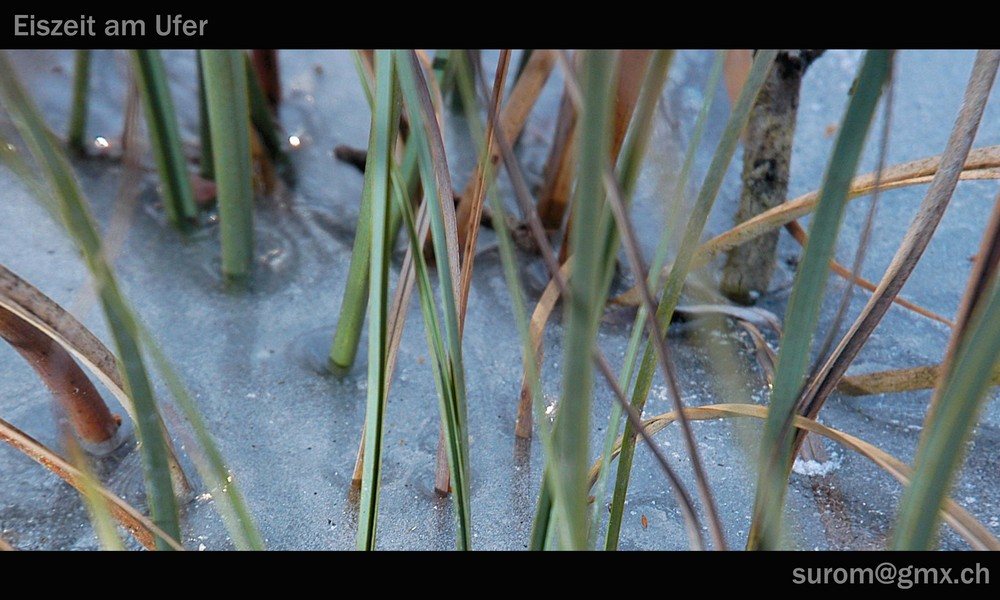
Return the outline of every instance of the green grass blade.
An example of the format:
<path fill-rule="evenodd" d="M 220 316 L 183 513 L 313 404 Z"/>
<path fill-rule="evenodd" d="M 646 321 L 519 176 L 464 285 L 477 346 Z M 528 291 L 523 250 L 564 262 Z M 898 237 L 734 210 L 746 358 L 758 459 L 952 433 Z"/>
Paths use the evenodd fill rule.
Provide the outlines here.
<path fill-rule="evenodd" d="M 550 491 L 548 483 L 553 479 L 546 469 L 543 474 L 539 497 L 536 508 L 536 512 L 533 523 L 528 549 L 531 551 L 541 551 L 546 549 L 546 542 L 549 535 L 554 529 L 552 522 L 553 495 Z"/>
<path fill-rule="evenodd" d="M 991 383 L 990 378 L 1000 352 L 1000 296 L 995 286 L 989 301 L 972 325 L 972 334 L 965 347 L 956 354 L 955 367 L 941 391 L 941 402 L 928 417 L 914 463 L 914 475 L 900 502 L 898 521 L 893 541 L 893 550 L 932 550 L 940 520 L 940 509 L 946 497 L 966 449 L 966 442 L 980 412 Z"/>
<path fill-rule="evenodd" d="M 88 49 L 75 50 L 73 89 L 70 122 L 68 136 L 68 145 L 71 150 L 81 155 L 85 154 L 86 148 L 84 140 L 86 128 L 89 92 L 90 68 L 92 51 Z"/>
<path fill-rule="evenodd" d="M 217 447 L 197 407 L 180 378 L 147 329 L 141 325 L 138 333 L 170 390 L 195 434 L 198 445 L 191 454 L 196 468 L 201 478 L 212 492 L 212 496 L 237 550 L 266 550 L 265 545 L 235 478 Z"/>
<path fill-rule="evenodd" d="M 102 496 L 98 490 L 99 484 L 88 468 L 87 459 L 83 450 L 72 436 L 67 436 L 67 444 L 72 463 L 78 470 L 80 474 L 78 481 L 80 492 L 93 528 L 102 549 L 109 551 L 119 551 L 124 550 L 122 540 L 119 536 L 115 522 L 111 514 L 107 499 Z"/>
<path fill-rule="evenodd" d="M 239 50 L 204 50 L 200 56 L 204 73 L 211 134 L 214 166 L 216 174 L 222 243 L 222 272 L 227 281 L 235 284 L 244 283 L 251 275 L 254 241 L 252 172 L 248 108 L 248 87 L 243 52 Z"/>
<path fill-rule="evenodd" d="M 144 106 L 152 147 L 164 189 L 164 205 L 168 219 L 176 228 L 185 229 L 197 218 L 197 210 L 184 156 L 177 120 L 164 63 L 159 50 L 133 50 L 132 54 Z"/>
<path fill-rule="evenodd" d="M 399 51 L 398 60 L 401 87 L 411 122 L 410 143 L 417 143 L 419 164 L 430 218 L 431 235 L 439 277 L 441 309 L 443 313 L 442 328 L 437 328 L 435 344 L 442 346 L 444 360 L 438 370 L 439 396 L 449 462 L 459 549 L 471 549 L 470 478 L 465 380 L 458 312 L 458 252 L 452 188 L 440 132 L 422 70 L 415 53 Z"/>
<path fill-rule="evenodd" d="M 335 374 L 346 374 L 354 364 L 368 302 L 368 284 L 370 249 L 370 207 L 362 197 L 355 237 L 337 326 L 328 359 L 328 369 Z M 415 144 L 408 144 L 404 152 L 401 178 L 391 180 L 392 194 L 404 192 L 408 202 L 419 193 L 419 177 Z M 370 107 L 374 108 L 374 98 L 359 54 L 355 50 L 354 55 L 360 82 Z M 395 240 L 402 223 L 399 204 L 393 201 L 390 211 L 390 238 Z"/>
<path fill-rule="evenodd" d="M 364 192 L 364 197 L 370 208 L 371 272 L 369 279 L 369 337 L 367 401 L 363 477 L 361 491 L 357 545 L 358 550 L 375 550 L 381 465 L 383 416 L 387 398 L 386 358 L 387 346 L 388 277 L 391 249 L 388 227 L 390 199 L 389 194 L 389 173 L 399 116 L 399 105 L 394 72 L 394 58 L 391 51 L 380 50 L 375 53 L 375 75 L 377 79 Z"/>
<path fill-rule="evenodd" d="M 143 471 L 150 510 L 154 523 L 173 538 L 180 539 L 177 502 L 173 492 L 169 466 L 167 444 L 155 398 L 141 356 L 138 341 L 133 334 L 136 328 L 135 318 L 119 288 L 115 277 L 103 254 L 100 238 L 70 164 L 46 126 L 34 103 L 24 90 L 6 54 L 0 52 L 0 99 L 31 154 L 56 201 L 63 224 L 77 245 L 94 279 L 104 312 L 116 344 L 127 389 L 137 412 L 136 426 L 143 460 Z M 162 538 L 157 538 L 157 547 L 163 549 L 169 547 Z"/>
<path fill-rule="evenodd" d="M 372 247 L 371 232 L 372 217 L 371 196 L 363 193 L 361 201 L 353 246 L 337 325 L 327 362 L 329 371 L 341 376 L 349 372 L 354 363 L 369 301 L 369 269 Z M 372 186 L 373 169 L 366 167 L 364 189 Z M 369 153 L 367 165 L 371 165 L 373 158 Z"/>
<path fill-rule="evenodd" d="M 564 345 L 563 387 L 555 429 L 556 452 L 552 465 L 554 476 L 562 480 L 565 497 L 557 499 L 558 518 L 567 520 L 568 536 L 560 536 L 560 548 L 580 550 L 587 548 L 588 530 L 587 506 L 590 416 L 593 379 L 592 348 L 596 338 L 600 312 L 607 290 L 602 280 L 603 248 L 592 242 L 599 237 L 608 212 L 601 172 L 609 153 L 610 129 L 610 109 L 613 105 L 613 79 L 616 55 L 607 51 L 588 51 L 584 59 L 581 79 L 583 110 L 580 116 L 581 134 L 577 189 L 574 205 L 574 225 L 571 232 L 570 245 L 574 261 L 570 271 L 569 286 L 572 295 L 569 300 Z"/>
<path fill-rule="evenodd" d="M 662 331 L 668 326 L 690 268 L 693 256 L 709 214 L 723 182 L 724 176 L 735 152 L 742 132 L 745 127 L 753 104 L 774 61 L 777 50 L 759 50 L 745 84 L 733 108 L 703 183 L 700 189 L 664 290 L 655 317 Z M 623 510 L 633 460 L 636 431 L 626 422 L 623 446 L 619 461 L 605 548 L 612 550 L 617 548 Z M 655 351 L 647 340 L 630 403 L 641 415 L 656 369 Z"/>
<path fill-rule="evenodd" d="M 204 76 L 204 69 L 201 57 L 203 50 L 198 50 L 198 55 L 196 60 L 198 77 L 199 109 L 200 151 L 200 160 L 199 171 L 202 178 L 214 180 L 215 176 L 211 132 L 209 121 L 208 108 Z"/>
<path fill-rule="evenodd" d="M 363 324 L 368 305 L 369 278 L 369 261 L 371 249 L 371 209 L 368 196 L 363 195 L 361 203 L 345 288 L 336 329 L 328 358 L 328 370 L 339 375 L 347 374 L 354 363 Z M 374 98 L 359 52 L 353 51 L 357 73 L 370 108 L 374 112 Z M 369 187 L 370 171 L 366 166 L 364 188 Z"/>
<path fill-rule="evenodd" d="M 260 135 L 260 139 L 270 159 L 276 163 L 287 164 L 287 158 L 283 151 L 276 121 L 272 112 L 249 54 L 243 52 L 248 88 L 249 113 L 252 124 Z"/>
<path fill-rule="evenodd" d="M 618 159 L 619 184 L 625 203 L 630 204 L 653 130 L 653 119 L 657 105 L 668 75 L 673 55 L 673 50 L 657 50 L 652 55 L 636 107 Z M 609 285 L 614 274 L 619 237 L 613 222 L 605 220 L 603 230 L 605 264 L 603 268 L 605 289 Z M 612 406 L 604 447 L 605 452 L 609 451 L 609 444 L 614 442 L 623 414 L 623 408 L 615 402 Z M 599 525 L 603 511 L 598 509 L 603 502 L 595 502 L 591 510 L 592 523 L 589 535 L 589 547 L 594 548 L 597 542 Z M 607 478 L 607 468 L 598 484 L 599 497 L 603 499 Z M 626 386 L 631 377 L 630 373 L 620 381 Z"/>
<path fill-rule="evenodd" d="M 1000 260 L 1000 196 L 998 196 L 978 253 L 978 259 L 969 280 L 943 366 L 941 376 L 927 416 L 914 462 L 914 474 L 901 500 L 892 547 L 901 550 L 932 550 L 940 520 L 939 515 L 963 457 L 970 434 L 984 403 L 986 393 L 991 385 L 1000 353 L 1000 292 L 997 285 L 997 273 Z"/>
<path fill-rule="evenodd" d="M 828 266 L 833 254 L 847 201 L 848 189 L 857 167 L 881 92 L 889 74 L 893 55 L 892 51 L 872 50 L 865 55 L 831 155 L 814 218 L 811 223 L 809 241 L 805 248 L 785 317 L 784 331 L 761 449 L 757 493 L 748 548 L 776 549 L 780 544 L 781 521 L 793 436 L 790 424 L 805 377 L 810 357 L 810 349 L 828 276 Z"/>
<path fill-rule="evenodd" d="M 703 102 L 695 121 L 683 164 L 671 197 L 668 199 L 669 211 L 664 232 L 659 242 L 649 274 L 648 285 L 654 290 L 659 288 L 660 274 L 666 261 L 670 238 L 670 232 L 676 220 L 676 216 L 687 184 L 696 153 L 701 141 L 710 108 L 721 77 L 725 54 L 719 52 L 709 75 Z M 645 329 L 648 313 L 644 306 L 640 306 L 635 319 L 626 352 L 626 356 L 618 383 L 625 389 L 631 382 L 638 353 Z M 596 536 L 605 511 L 597 509 L 604 504 L 610 465 L 610 461 L 602 461 L 594 491 L 595 499 L 593 513 L 592 536 Z M 603 457 L 609 457 L 618 434 L 624 410 L 617 403 L 613 405 L 605 438 Z M 626 137 L 626 148 L 630 143 Z"/>

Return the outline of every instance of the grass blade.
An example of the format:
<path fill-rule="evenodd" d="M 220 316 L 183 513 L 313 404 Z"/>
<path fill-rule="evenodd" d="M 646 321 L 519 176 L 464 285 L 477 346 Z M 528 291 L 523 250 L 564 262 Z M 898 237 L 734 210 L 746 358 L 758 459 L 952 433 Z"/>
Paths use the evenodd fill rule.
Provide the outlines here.
<path fill-rule="evenodd" d="M 142 49 L 134 50 L 132 55 L 146 113 L 148 128 L 154 153 L 164 188 L 164 204 L 168 220 L 176 227 L 185 230 L 196 220 L 198 213 L 183 151 L 177 120 L 164 63 L 158 50 Z"/>
<path fill-rule="evenodd" d="M 393 55 L 390 51 L 380 50 L 375 53 L 375 99 L 363 196 L 370 208 L 371 272 L 369 279 L 369 336 L 368 377 L 363 480 L 362 479 L 357 546 L 359 550 L 375 550 L 381 465 L 383 416 L 387 398 L 386 359 L 386 332 L 388 301 L 388 274 L 391 250 L 388 227 L 389 191 L 389 168 L 399 113 L 398 95 L 396 91 Z"/>
<path fill-rule="evenodd" d="M 837 391 L 852 396 L 876 395 L 936 388 L 941 378 L 943 371 L 942 365 L 932 365 L 868 373 L 844 377 L 837 386 Z M 989 381 L 989 385 L 1000 385 L 1000 365 L 992 370 Z"/>
<path fill-rule="evenodd" d="M 198 443 L 192 450 L 192 458 L 200 476 L 210 490 L 232 540 L 237 550 L 266 550 L 263 539 L 251 515 L 238 485 L 238 481 L 228 468 L 193 400 L 176 372 L 151 335 L 144 327 L 140 327 L 139 333 L 170 390 L 188 421 Z"/>
<path fill-rule="evenodd" d="M 108 502 L 100 495 L 99 484 L 87 467 L 87 460 L 82 448 L 75 441 L 71 436 L 65 436 L 65 442 L 69 448 L 71 459 L 80 473 L 79 482 L 79 488 L 92 525 L 102 549 L 110 551 L 123 551 L 124 547 L 118 534 Z"/>
<path fill-rule="evenodd" d="M 245 62 L 250 120 L 258 134 L 270 160 L 283 165 L 287 165 L 287 158 L 282 149 L 274 114 L 269 100 L 262 86 L 258 70 L 254 68 L 250 55 L 243 53 Z"/>
<path fill-rule="evenodd" d="M 560 518 L 568 522 L 569 537 L 560 536 L 560 548 L 581 550 L 586 548 L 588 535 L 586 469 L 589 452 L 589 427 L 593 374 L 591 349 L 596 338 L 599 314 L 607 290 L 602 284 L 602 248 L 593 242 L 601 232 L 602 215 L 607 211 L 604 201 L 605 191 L 601 176 L 602 166 L 609 156 L 613 78 L 616 55 L 612 52 L 590 51 L 583 58 L 582 73 L 583 109 L 580 115 L 581 135 L 577 190 L 574 205 L 576 224 L 571 233 L 570 245 L 574 259 L 569 278 L 571 296 L 568 300 L 567 321 L 564 340 L 563 385 L 555 429 L 556 448 L 554 476 L 560 478 L 567 495 L 557 503 Z"/>
<path fill-rule="evenodd" d="M 856 270 L 850 271 L 835 260 L 831 259 L 830 267 L 833 272 L 842 278 L 870 292 L 876 292 L 877 286 L 859 275 Z M 930 319 L 937 321 L 950 327 L 954 326 L 953 322 L 935 313 L 897 296 L 893 301 L 898 305 Z M 784 226 L 794 240 L 804 247 L 808 239 L 808 235 L 797 221 L 791 221 Z M 875 190 L 875 194 L 881 189 L 880 185 Z"/>
<path fill-rule="evenodd" d="M 501 123 L 508 135 L 516 138 L 522 130 L 530 113 L 551 73 L 555 58 L 552 50 L 539 50 L 531 53 L 523 74 L 519 76 L 504 106 L 500 119 Z M 473 205 L 470 200 L 480 193 L 486 176 L 484 163 L 480 161 L 470 178 L 462 194 L 456 217 L 459 227 L 459 245 L 464 248 L 471 228 L 478 227 L 479 220 L 473 217 Z M 456 75 L 456 83 L 463 98 L 463 105 L 475 97 L 468 69 L 458 68 Z M 490 144 L 490 169 L 502 159 L 500 151 L 496 146 Z M 481 143 L 478 133 L 480 128 L 477 122 L 473 138 L 478 147 Z M 467 107 L 466 112 L 467 119 L 471 116 Z M 467 59 L 462 67 L 470 66 Z M 478 114 L 474 119 L 478 121 Z"/>
<path fill-rule="evenodd" d="M 540 217 L 531 204 L 531 195 L 512 148 L 502 127 L 498 127 L 496 132 L 498 145 L 501 149 L 505 165 L 512 181 L 516 199 L 530 231 L 554 282 L 558 286 L 560 294 L 567 299 L 571 297 L 566 281 L 552 248 L 548 241 Z M 554 514 L 552 519 L 547 518 L 543 521 L 536 521 L 532 537 L 534 541 L 549 540 L 557 529 L 561 538 L 571 538 L 572 534 L 566 530 L 567 521 Z M 542 488 L 539 499 L 539 507 L 551 500 L 557 504 L 560 497 L 566 497 L 566 492 L 561 489 L 562 478 L 552 477 L 543 480 Z M 595 360 L 604 375 L 616 393 L 620 390 L 599 350 L 594 348 Z M 661 463 L 671 482 L 676 488 L 680 502 L 686 502 L 687 496 L 679 482 L 673 476 L 667 464 Z M 538 419 L 541 424 L 542 409 L 536 384 L 533 391 Z M 550 457 L 556 455 L 542 426 L 542 441 L 546 444 L 546 455 Z M 526 356 L 530 356 L 532 349 L 527 340 L 526 345 Z M 686 518 L 694 515 L 693 509 L 684 512 Z M 527 367 L 534 370 L 534 365 L 528 363 Z M 694 527 L 690 531 L 697 532 L 700 528 Z M 539 511 L 535 517 L 541 516 L 544 511 Z M 555 522 L 555 528 L 547 524 Z M 542 529 L 538 525 L 546 525 Z"/>
<path fill-rule="evenodd" d="M 439 274 L 440 296 L 443 312 L 442 327 L 436 330 L 434 345 L 438 346 L 443 360 L 437 371 L 438 390 L 452 485 L 458 549 L 471 549 L 471 533 L 470 480 L 466 396 L 458 307 L 461 302 L 458 286 L 460 282 L 456 219 L 452 198 L 453 192 L 441 135 L 426 81 L 416 53 L 399 51 L 398 60 L 401 89 L 411 121 L 411 143 L 417 143 L 420 170 L 423 181 L 435 258 Z"/>
<path fill-rule="evenodd" d="M 545 419 L 539 378 L 541 342 L 535 331 L 537 321 L 535 315 L 529 323 L 514 245 L 507 220 L 498 216 L 505 213 L 500 197 L 493 188 L 491 164 L 480 165 L 485 175 L 486 186 L 494 217 L 493 225 L 498 241 L 504 275 L 510 294 L 513 313 L 523 347 L 524 374 L 524 389 L 529 390 L 527 404 L 519 406 L 518 430 L 527 422 L 522 438 L 531 438 L 530 418 L 523 417 L 522 410 L 534 411 L 545 456 L 554 456 L 553 434 Z M 559 521 L 553 518 L 553 498 L 561 496 L 560 482 L 545 471 L 528 547 L 533 550 L 543 550 L 551 545 Z M 541 226 L 537 215 L 531 208 L 530 195 L 519 169 L 502 120 L 497 125 L 495 112 L 487 111 L 487 118 L 493 121 L 498 151 L 518 191 L 517 197 L 523 213 L 534 220 L 534 226 L 541 232 Z M 474 109 L 474 91 L 459 71 L 459 90 L 464 94 L 463 104 L 474 140 L 485 150 L 485 137 L 481 130 L 478 113 Z M 568 265 L 563 265 L 560 278 L 553 278 L 544 294 L 551 297 L 553 304 L 563 289 L 559 286 L 568 272 Z M 550 259 L 549 263 L 554 264 L 554 253 L 542 236 L 537 240 Z M 481 71 L 476 71 L 484 96 L 488 95 Z M 548 313 L 539 321 L 543 327 Z"/>
<path fill-rule="evenodd" d="M 204 75 L 204 67 L 200 56 L 205 50 L 197 50 L 198 55 L 196 59 L 198 78 L 199 112 L 200 153 L 199 170 L 200 176 L 205 179 L 214 180 L 215 175 L 211 131 L 209 120 L 207 97 Z"/>
<path fill-rule="evenodd" d="M 866 53 L 859 71 L 857 82 L 838 132 L 811 227 L 811 236 L 803 255 L 785 317 L 785 334 L 780 350 L 769 407 L 769 413 L 762 440 L 758 481 L 748 549 L 775 549 L 779 546 L 787 473 L 791 466 L 793 433 L 789 424 L 806 376 L 812 339 L 818 320 L 822 297 L 828 276 L 828 267 L 847 202 L 847 195 L 884 85 L 890 74 L 893 55 L 891 51 L 872 50 Z"/>
<path fill-rule="evenodd" d="M 631 268 L 639 282 L 644 305 L 649 313 L 656 314 L 656 306 L 646 282 L 648 275 L 643 265 L 635 235 L 609 165 L 605 165 L 604 176 L 609 192 L 609 201 L 616 219 Z M 686 420 L 680 419 L 686 446 L 704 509 L 707 515 L 710 531 L 716 549 L 725 551 L 727 547 L 717 509 L 707 479 L 694 436 Z M 666 336 L 655 320 L 648 320 L 649 336 L 669 387 L 674 404 L 678 414 L 683 414 L 683 406 L 676 372 L 669 356 L 665 340 Z"/>
<path fill-rule="evenodd" d="M 200 55 L 205 80 L 214 165 L 217 186 L 222 244 L 222 273 L 229 284 L 244 284 L 251 274 L 254 243 L 252 170 L 250 145 L 248 89 L 245 59 L 241 50 L 204 50 Z"/>
<path fill-rule="evenodd" d="M 460 234 L 459 243 L 462 248 L 462 255 L 460 287 L 459 322 L 460 331 L 464 332 L 465 318 L 475 256 L 475 250 L 481 221 L 486 184 L 486 177 L 493 174 L 487 172 L 487 167 L 492 165 L 492 158 L 495 154 L 499 161 L 499 150 L 495 150 L 493 124 L 499 120 L 499 112 L 503 97 L 503 92 L 510 60 L 510 49 L 504 49 L 500 54 L 489 109 L 494 116 L 487 123 L 484 159 L 480 161 L 480 166 L 470 184 L 473 193 L 463 198 L 462 202 L 470 207 L 470 212 L 465 223 L 466 239 L 462 240 Z M 461 224 L 460 215 L 456 214 L 456 220 Z"/>
<path fill-rule="evenodd" d="M 176 537 L 166 532 L 112 492 L 95 483 L 94 488 L 107 503 L 110 511 L 123 527 L 133 535 L 139 543 L 150 550 L 161 549 L 184 550 Z M 83 493 L 85 475 L 67 461 L 5 420 L 0 419 L 0 439 L 44 466 L 75 488 Z"/>
<path fill-rule="evenodd" d="M 75 50 L 73 89 L 70 122 L 68 136 L 68 145 L 70 149 L 80 155 L 84 155 L 86 151 L 84 139 L 86 132 L 86 128 L 89 93 L 90 69 L 92 51 L 88 49 Z"/>
<path fill-rule="evenodd" d="M 137 429 L 143 457 L 143 469 L 149 503 L 154 522 L 174 539 L 180 538 L 177 503 L 171 484 L 168 447 L 156 401 L 141 356 L 138 342 L 133 334 L 136 328 L 134 315 L 126 303 L 111 269 L 105 260 L 97 230 L 69 164 L 31 99 L 24 90 L 6 54 L 0 53 L 0 99 L 37 164 L 40 172 L 56 199 L 64 225 L 78 246 L 95 281 L 108 324 L 116 343 L 127 389 L 135 404 Z M 163 538 L 157 538 L 157 548 L 165 548 L 169 546 Z"/>

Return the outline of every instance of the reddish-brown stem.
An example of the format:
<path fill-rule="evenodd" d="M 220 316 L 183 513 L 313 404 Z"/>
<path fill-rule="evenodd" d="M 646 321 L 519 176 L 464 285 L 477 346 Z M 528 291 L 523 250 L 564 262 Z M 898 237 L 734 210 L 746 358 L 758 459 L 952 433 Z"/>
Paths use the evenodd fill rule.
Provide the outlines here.
<path fill-rule="evenodd" d="M 276 112 L 282 96 L 281 91 L 280 75 L 277 51 L 273 50 L 252 50 L 252 61 L 260 83 L 272 112 Z"/>
<path fill-rule="evenodd" d="M 80 439 L 92 447 L 106 444 L 114 438 L 121 421 L 120 417 L 113 415 L 90 380 L 65 349 L 46 335 L 12 312 L 0 306 L 0 336 L 5 340 L 23 357 L 42 379 L 62 408 Z"/>

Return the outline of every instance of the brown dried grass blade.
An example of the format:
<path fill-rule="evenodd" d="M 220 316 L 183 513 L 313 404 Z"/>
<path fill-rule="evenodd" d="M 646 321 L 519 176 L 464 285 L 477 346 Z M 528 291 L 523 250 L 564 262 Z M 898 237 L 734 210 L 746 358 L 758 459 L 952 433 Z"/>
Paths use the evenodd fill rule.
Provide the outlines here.
<path fill-rule="evenodd" d="M 802 431 L 818 434 L 866 457 L 888 473 L 904 486 L 908 485 L 912 471 L 905 463 L 877 447 L 859 438 L 821 424 L 812 419 L 796 416 L 792 425 Z M 941 511 L 944 520 L 976 550 L 1000 550 L 1000 541 L 991 532 L 966 510 L 950 499 L 946 499 Z M 749 404 L 717 404 L 708 406 L 684 408 L 685 415 L 691 421 L 749 417 L 763 420 L 767 418 L 767 407 Z M 644 429 L 650 436 L 666 428 L 676 420 L 675 412 L 669 412 L 644 420 Z M 600 458 L 589 470 L 591 486 L 595 482 L 600 466 Z M 612 458 L 619 454 L 621 438 L 616 443 Z"/>
<path fill-rule="evenodd" d="M 84 492 L 81 480 L 83 476 L 78 469 L 58 455 L 5 420 L 0 419 L 0 439 L 44 466 L 82 493 Z M 133 507 L 102 486 L 95 486 L 96 490 L 107 503 L 110 511 L 120 524 L 134 536 L 139 543 L 150 550 L 155 550 L 157 536 L 176 550 L 184 550 L 179 542 L 168 535 Z"/>
<path fill-rule="evenodd" d="M 953 322 L 935 313 L 897 296 L 893 301 L 898 305 L 930 319 L 940 322 L 951 327 L 955 326 Z M 784 225 L 786 229 L 800 246 L 805 246 L 808 239 L 808 235 L 797 221 L 794 220 Z M 853 274 L 845 267 L 835 260 L 831 260 L 830 267 L 833 272 L 847 281 L 851 281 Z M 859 275 L 853 280 L 856 284 L 870 292 L 876 292 L 876 285 Z"/>
<path fill-rule="evenodd" d="M 504 130 L 511 139 L 516 139 L 523 129 L 528 117 L 552 71 L 555 60 L 554 53 L 550 50 L 535 50 L 514 86 L 503 108 L 500 118 Z M 463 192 L 457 210 L 457 221 L 459 225 L 459 245 L 463 248 L 467 246 L 467 239 L 472 228 L 478 228 L 480 219 L 472 200 L 477 197 L 481 199 L 484 192 L 484 165 L 478 164 Z M 502 159 L 499 148 L 492 142 L 488 142 L 491 168 L 495 168 Z M 495 94 L 502 92 L 506 78 L 506 67 L 503 80 L 499 87 L 494 85 Z M 487 139 L 491 138 L 492 125 L 487 122 Z M 504 62 L 509 64 L 509 57 Z"/>

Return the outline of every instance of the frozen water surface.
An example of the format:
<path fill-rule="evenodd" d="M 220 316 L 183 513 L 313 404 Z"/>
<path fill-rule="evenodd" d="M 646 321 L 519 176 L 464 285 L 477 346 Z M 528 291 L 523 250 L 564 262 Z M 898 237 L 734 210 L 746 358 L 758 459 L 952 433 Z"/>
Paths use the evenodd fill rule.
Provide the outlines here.
<path fill-rule="evenodd" d="M 219 279 L 218 229 L 211 225 L 185 239 L 163 224 L 153 171 L 148 169 L 135 203 L 115 204 L 121 166 L 99 156 L 118 152 L 125 94 L 123 53 L 97 50 L 93 60 L 94 95 L 88 128 L 95 158 L 76 164 L 100 225 L 117 244 L 112 254 L 126 294 L 193 394 L 271 549 L 345 549 L 354 547 L 356 515 L 349 484 L 364 413 L 365 357 L 342 380 L 323 374 L 321 368 L 339 309 L 362 186 L 361 174 L 331 157 L 335 145 L 366 146 L 369 112 L 347 51 L 288 51 L 281 54 L 284 97 L 280 116 L 299 179 L 297 187 L 257 201 L 256 282 L 249 293 L 226 293 Z M 513 428 L 520 381 L 520 349 L 493 234 L 483 231 L 470 300 L 465 349 L 469 404 L 474 548 L 522 549 L 528 542 L 543 461 L 537 437 L 528 448 L 516 443 Z M 433 474 L 440 418 L 420 310 L 413 301 L 387 411 L 378 546 L 385 549 L 449 549 L 455 544 L 451 500 L 433 493 Z M 792 475 L 787 501 L 790 548 L 883 548 L 892 526 L 901 486 L 864 457 L 826 443 L 837 469 L 807 464 Z M 0 261 L 72 311 L 103 340 L 111 340 L 71 241 L 8 170 L 0 170 L 4 201 L 0 203 Z M 899 54 L 889 164 L 936 154 L 942 151 L 961 100 L 974 52 L 906 51 Z M 22 549 L 73 549 L 98 547 L 77 492 L 6 445 L 0 449 L 0 536 Z M 676 58 L 634 210 L 644 250 L 650 257 L 665 220 L 664 195 L 674 184 L 713 55 L 707 52 L 680 52 Z M 962 183 L 933 243 L 902 295 L 946 316 L 954 315 L 997 187 L 993 182 Z M 804 82 L 792 168 L 791 197 L 817 188 L 861 53 L 833 50 L 812 66 Z M 697 439 L 731 546 L 745 544 L 753 498 L 756 421 L 695 423 Z M 767 391 L 747 338 L 729 325 L 707 339 L 729 351 L 739 380 L 727 390 L 713 376 L 715 363 L 691 324 L 678 324 L 670 336 L 685 401 L 693 406 L 727 401 L 766 402 Z M 820 415 L 823 422 L 874 443 L 907 463 L 913 457 L 930 393 L 919 392 L 853 399 L 834 395 Z M 648 451 L 639 446 L 620 542 L 623 549 L 685 549 L 688 543 L 675 497 Z M 940 362 L 948 339 L 947 327 L 894 307 L 861 354 L 853 373 Z M 995 533 L 1000 533 L 1000 488 L 996 466 L 1000 409 L 991 394 L 952 495 Z M 28 366 L 6 345 L 0 345 L 0 415 L 48 445 L 61 448 L 60 432 L 48 393 Z M 12 53 L 26 83 L 57 133 L 66 130 L 72 67 L 69 51 Z M 863 275 L 876 281 L 890 260 L 926 188 L 917 187 L 884 193 Z M 538 183 L 561 93 L 559 77 L 554 75 L 527 127 L 519 149 L 530 183 Z M 183 509 L 184 543 L 191 550 L 232 548 L 209 491 L 200 487 Z M 185 142 L 198 140 L 193 52 L 165 51 Z M 97 468 L 109 485 L 133 502 L 142 504 L 139 459 L 131 443 Z M 783 232 L 774 289 L 760 303 L 780 315 L 786 303 L 798 248 Z M 472 151 L 460 119 L 449 117 L 445 130 L 457 186 L 462 186 L 472 166 Z M 606 317 L 599 342 L 616 369 L 624 356 L 630 318 L 611 313 Z M 709 221 L 708 235 L 730 226 L 739 188 L 737 156 Z M 727 101 L 717 101 L 689 190 L 698 189 L 728 113 Z M 558 397 L 561 329 L 558 310 L 548 328 L 543 388 Z M 868 205 L 865 199 L 850 205 L 837 257 L 849 265 Z M 188 433 L 161 382 L 157 384 L 167 420 L 191 474 Z M 690 482 L 687 453 L 675 427 L 657 434 L 656 442 Z M 600 381 L 595 389 L 592 455 L 602 443 L 612 395 Z M 1000 144 L 1000 107 L 995 100 L 988 108 L 976 145 Z M 532 301 L 545 283 L 538 260 L 523 255 L 520 264 Z M 828 326 L 845 285 L 832 277 L 821 327 Z M 646 415 L 668 411 L 671 403 L 658 377 Z M 965 549 L 965 542 L 945 528 L 941 548 Z M 877 156 L 869 147 L 861 170 L 873 170 Z M 850 307 L 855 315 L 867 296 L 857 291 Z M 399 277 L 400 252 L 391 279 Z"/>

